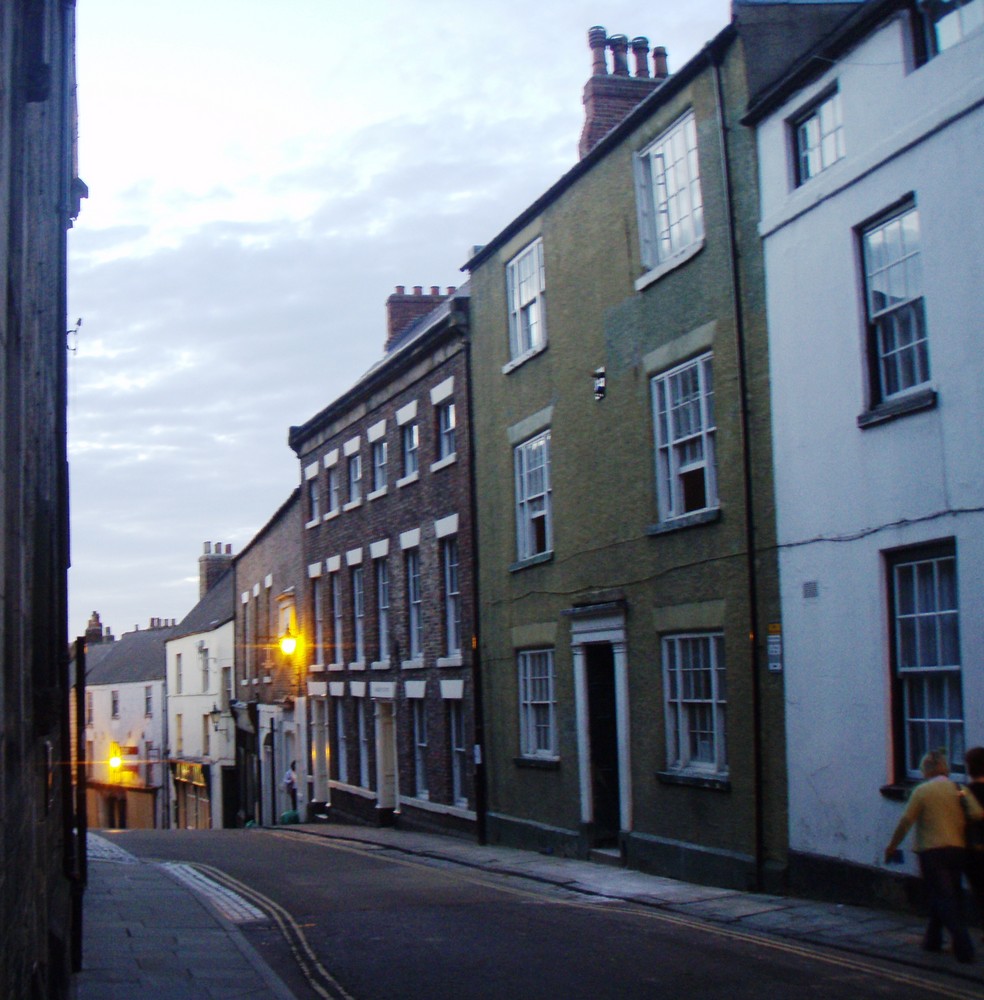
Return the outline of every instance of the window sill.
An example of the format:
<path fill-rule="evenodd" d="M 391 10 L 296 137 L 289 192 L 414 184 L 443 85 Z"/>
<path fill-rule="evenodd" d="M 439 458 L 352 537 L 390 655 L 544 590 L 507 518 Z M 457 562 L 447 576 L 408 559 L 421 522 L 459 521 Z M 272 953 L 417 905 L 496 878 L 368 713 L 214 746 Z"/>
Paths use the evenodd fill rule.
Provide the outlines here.
<path fill-rule="evenodd" d="M 424 667 L 424 661 L 422 657 L 421 658 L 411 659 L 401 661 L 401 669 L 408 669 L 412 670 L 421 669 Z"/>
<path fill-rule="evenodd" d="M 517 768 L 548 771 L 559 771 L 560 767 L 560 758 L 549 758 L 545 757 L 541 758 L 520 756 L 514 758 L 514 764 Z"/>
<path fill-rule="evenodd" d="M 359 660 L 348 663 L 348 669 L 354 671 L 364 671 L 366 668 L 366 664 L 364 660 Z"/>
<path fill-rule="evenodd" d="M 388 491 L 388 486 L 383 486 L 371 492 L 367 495 L 366 500 L 370 501 L 386 495 Z"/>
<path fill-rule="evenodd" d="M 668 273 L 679 267 L 698 254 L 705 247 L 705 241 L 703 237 L 697 241 L 649 270 L 635 281 L 635 291 L 641 291 L 661 278 Z"/>
<path fill-rule="evenodd" d="M 658 523 L 647 527 L 646 533 L 651 536 L 657 536 L 697 526 L 715 523 L 721 520 L 721 511 L 719 507 L 708 510 L 701 511 Z"/>
<path fill-rule="evenodd" d="M 323 520 L 328 521 L 338 517 L 341 511 L 337 508 L 336 508 L 328 512 L 323 515 Z"/>
<path fill-rule="evenodd" d="M 730 792 L 731 788 L 730 778 L 696 772 L 676 771 L 658 771 L 656 775 L 658 782 L 665 784 L 704 788 L 719 791 Z"/>
<path fill-rule="evenodd" d="M 335 672 L 342 671 L 346 668 L 344 663 L 337 662 L 328 664 L 328 670 Z"/>
<path fill-rule="evenodd" d="M 318 526 L 321 522 L 320 516 L 305 523 L 305 528 L 310 529 Z"/>
<path fill-rule="evenodd" d="M 903 396 L 883 402 L 860 414 L 857 418 L 857 426 L 862 429 L 891 421 L 909 414 L 935 408 L 938 402 L 937 392 L 931 388 L 924 388 Z"/>
<path fill-rule="evenodd" d="M 351 510 L 355 509 L 361 506 L 362 502 L 361 497 L 360 499 L 351 501 L 343 505 L 342 510 L 343 512 L 347 512 Z"/>
<path fill-rule="evenodd" d="M 372 661 L 370 669 L 373 670 L 388 670 L 390 667 L 390 662 L 387 658 L 386 660 Z"/>
<path fill-rule="evenodd" d="M 450 465 L 454 464 L 457 460 L 456 452 L 448 455 L 430 465 L 430 472 L 436 472 Z"/>
<path fill-rule="evenodd" d="M 461 667 L 463 664 L 463 659 L 460 653 L 459 654 L 438 658 L 436 661 L 436 667 Z"/>
<path fill-rule="evenodd" d="M 885 798 L 892 801 L 904 802 L 907 798 L 915 782 L 910 785 L 901 782 L 897 782 L 882 786 L 879 790 L 881 795 Z"/>
<path fill-rule="evenodd" d="M 323 673 L 325 670 L 325 665 L 321 663 L 313 663 L 308 666 L 308 673 Z"/>
<path fill-rule="evenodd" d="M 545 351 L 548 345 L 545 341 L 544 343 L 534 347 L 506 363 L 502 368 L 502 373 L 507 374 L 524 364 L 529 360 Z"/>
<path fill-rule="evenodd" d="M 509 566 L 509 572 L 515 572 L 537 565 L 552 561 L 553 559 L 553 551 L 542 553 L 533 556 L 519 560 Z"/>
<path fill-rule="evenodd" d="M 414 471 L 414 472 L 398 480 L 396 484 L 398 489 L 416 482 L 419 480 L 419 471 Z"/>

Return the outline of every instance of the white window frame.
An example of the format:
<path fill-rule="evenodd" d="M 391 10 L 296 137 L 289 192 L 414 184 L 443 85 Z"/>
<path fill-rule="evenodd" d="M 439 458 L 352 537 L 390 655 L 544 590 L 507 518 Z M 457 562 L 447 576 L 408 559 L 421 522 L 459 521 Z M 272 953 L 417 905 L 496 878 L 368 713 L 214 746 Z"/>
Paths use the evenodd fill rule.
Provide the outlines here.
<path fill-rule="evenodd" d="M 333 656 L 332 662 L 339 665 L 344 663 L 344 648 L 343 625 L 344 620 L 341 589 L 341 573 L 337 571 L 329 574 L 331 592 L 333 633 L 332 631 Z"/>
<path fill-rule="evenodd" d="M 797 185 L 801 185 L 830 167 L 845 156 L 845 146 L 841 99 L 839 90 L 835 89 L 824 95 L 793 120 L 792 125 L 795 156 L 795 173 Z"/>
<path fill-rule="evenodd" d="M 713 353 L 707 352 L 656 376 L 651 381 L 653 416 L 655 426 L 657 498 L 660 522 L 666 522 L 717 509 L 719 505 L 716 469 L 716 428 L 714 410 Z M 703 504 L 695 503 L 695 491 L 702 486 Z"/>
<path fill-rule="evenodd" d="M 451 762 L 452 792 L 452 799 L 456 806 L 467 806 L 467 797 L 465 784 L 467 771 L 467 749 L 465 733 L 463 703 L 461 699 L 449 699 L 446 703 L 448 707 L 448 725 Z"/>
<path fill-rule="evenodd" d="M 703 244 L 704 226 L 696 122 L 693 110 L 689 110 L 651 143 L 635 155 L 634 161 L 637 193 L 637 205 L 642 263 L 645 269 L 652 270 L 686 255 Z"/>
<path fill-rule="evenodd" d="M 386 556 L 375 560 L 375 573 L 378 651 L 378 657 L 380 662 L 388 661 L 390 656 L 389 641 L 389 612 L 390 608 L 389 589 L 389 572 L 388 561 Z"/>
<path fill-rule="evenodd" d="M 334 698 L 334 716 L 336 740 L 338 781 L 347 784 L 349 779 L 348 766 L 348 736 L 345 723 L 345 703 L 343 698 Z"/>
<path fill-rule="evenodd" d="M 201 677 L 201 692 L 206 695 L 209 691 L 210 683 L 209 652 L 208 647 L 202 646 L 198 651 L 200 663 Z"/>
<path fill-rule="evenodd" d="M 445 655 L 449 657 L 461 655 L 461 604 L 459 551 L 457 537 L 452 535 L 441 540 L 441 554 L 445 619 Z"/>
<path fill-rule="evenodd" d="M 369 789 L 370 785 L 369 752 L 369 728 L 366 716 L 367 708 L 372 704 L 368 699 L 362 698 L 355 701 L 357 713 L 359 749 L 359 783 L 362 788 Z"/>
<path fill-rule="evenodd" d="M 373 478 L 372 482 L 373 492 L 377 493 L 387 488 L 387 464 L 388 460 L 387 447 L 387 442 L 384 438 L 372 442 Z"/>
<path fill-rule="evenodd" d="M 179 652 L 175 654 L 175 694 L 179 695 L 183 693 L 183 654 Z"/>
<path fill-rule="evenodd" d="M 456 414 L 455 403 L 453 399 L 442 402 L 437 405 L 437 419 L 438 461 L 452 458 L 456 453 Z"/>
<path fill-rule="evenodd" d="M 313 663 L 318 664 L 324 664 L 325 640 L 324 597 L 324 588 L 321 576 L 311 577 L 312 616 L 314 623 L 314 636 Z"/>
<path fill-rule="evenodd" d="M 144 685 L 144 713 L 146 718 L 153 718 L 153 689 L 152 685 Z"/>
<path fill-rule="evenodd" d="M 356 506 L 361 503 L 362 495 L 362 488 L 361 484 L 362 474 L 361 454 L 355 453 L 347 457 L 348 501 L 345 508 Z"/>
<path fill-rule="evenodd" d="M 365 659 L 365 629 L 364 572 L 362 565 L 352 567 L 351 572 L 353 631 L 353 659 L 355 663 L 362 664 Z"/>
<path fill-rule="evenodd" d="M 506 265 L 505 272 L 509 330 L 509 349 L 511 362 L 517 362 L 542 350 L 547 342 L 545 295 L 545 277 L 543 239 L 537 238 L 512 258 Z"/>
<path fill-rule="evenodd" d="M 420 555 L 420 548 L 409 548 L 405 554 L 408 634 L 408 659 L 414 661 L 423 660 L 423 606 Z"/>
<path fill-rule="evenodd" d="M 523 758 L 558 760 L 554 652 L 553 648 L 520 650 L 517 655 L 520 734 L 520 754 Z"/>
<path fill-rule="evenodd" d="M 427 763 L 428 743 L 428 736 L 426 702 L 424 698 L 408 699 L 411 707 L 412 735 L 414 755 L 414 786 L 416 798 L 429 799 L 429 788 Z"/>
<path fill-rule="evenodd" d="M 336 464 L 328 467 L 327 472 L 327 488 L 328 508 L 325 517 L 339 512 L 341 505 L 339 466 Z"/>
<path fill-rule="evenodd" d="M 548 554 L 553 551 L 552 500 L 550 469 L 550 455 L 551 433 L 548 429 L 517 445 L 514 450 L 514 467 L 516 506 L 517 559 L 521 561 Z"/>
<path fill-rule="evenodd" d="M 918 210 L 914 202 L 909 201 L 861 230 L 867 318 L 872 400 L 874 404 L 901 397 L 928 384 L 931 376 L 928 338 L 922 289 L 921 244 Z"/>
<path fill-rule="evenodd" d="M 931 56 L 935 56 L 957 44 L 970 35 L 984 28 L 984 0 L 920 0 L 919 5 L 926 25 L 927 41 Z"/>
<path fill-rule="evenodd" d="M 402 454 L 402 479 L 406 480 L 419 472 L 420 447 L 419 424 L 416 420 L 412 420 L 402 425 L 401 430 Z"/>
<path fill-rule="evenodd" d="M 726 717 L 727 713 L 727 683 L 723 632 L 689 632 L 663 636 L 662 653 L 667 755 L 667 770 L 725 778 L 728 774 Z"/>
<path fill-rule="evenodd" d="M 317 476 L 307 479 L 307 496 L 309 511 L 308 523 L 318 522 L 321 518 L 320 501 L 320 480 Z"/>
<path fill-rule="evenodd" d="M 897 738 L 903 752 L 903 768 L 906 778 L 921 780 L 920 759 L 929 750 L 945 746 L 953 771 L 961 771 L 965 742 L 965 732 L 956 551 L 952 543 L 939 543 L 893 553 L 889 557 L 889 609 L 892 633 L 892 664 L 896 695 L 900 699 L 902 731 Z"/>

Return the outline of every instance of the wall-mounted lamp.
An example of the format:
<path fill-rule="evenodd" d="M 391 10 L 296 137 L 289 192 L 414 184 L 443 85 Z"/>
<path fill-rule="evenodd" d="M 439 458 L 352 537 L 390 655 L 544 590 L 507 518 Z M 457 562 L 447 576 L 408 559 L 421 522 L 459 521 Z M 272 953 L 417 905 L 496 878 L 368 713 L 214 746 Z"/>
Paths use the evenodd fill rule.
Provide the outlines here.
<path fill-rule="evenodd" d="M 592 374 L 593 382 L 593 390 L 595 400 L 600 400 L 604 398 L 606 394 L 606 368 L 602 366 L 595 369 Z"/>
<path fill-rule="evenodd" d="M 281 650 L 285 655 L 290 656 L 295 652 L 297 645 L 297 639 L 292 633 L 288 624 L 285 634 L 280 638 L 279 645 Z"/>
<path fill-rule="evenodd" d="M 225 731 L 220 729 L 219 723 L 221 718 L 222 713 L 215 703 L 213 703 L 213 708 L 209 713 L 215 732 Z"/>

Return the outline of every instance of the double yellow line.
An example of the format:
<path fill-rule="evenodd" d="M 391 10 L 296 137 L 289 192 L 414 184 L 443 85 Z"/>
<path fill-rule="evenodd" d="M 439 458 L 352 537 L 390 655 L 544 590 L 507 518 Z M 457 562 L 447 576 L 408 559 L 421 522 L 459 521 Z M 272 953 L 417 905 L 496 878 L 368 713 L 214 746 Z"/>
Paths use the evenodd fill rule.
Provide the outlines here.
<path fill-rule="evenodd" d="M 708 921 L 602 897 L 595 899 L 550 898 L 549 903 L 587 910 L 602 908 L 607 912 L 616 912 L 715 935 L 721 938 L 749 944 L 843 969 L 866 974 L 953 1000 L 981 1000 L 981 989 L 936 982 L 914 973 L 885 967 L 873 961 L 842 954 L 833 954 L 804 944 L 714 924 Z M 207 866 L 194 865 L 200 870 L 245 896 L 276 920 L 309 983 L 325 1000 L 354 1000 L 320 964 L 298 925 L 282 907 L 223 873 Z M 268 831 L 268 835 L 318 845 L 337 852 L 366 856 L 370 854 L 390 864 L 438 872 L 443 870 L 423 861 L 396 857 L 387 852 L 384 845 L 343 844 L 325 837 L 317 837 L 285 831 Z M 523 879 L 521 874 L 496 876 L 472 874 L 468 869 L 449 871 L 444 868 L 443 873 L 450 879 L 481 886 L 541 903 L 545 901 L 543 892 L 502 883 L 501 878 Z M 326 992 L 319 980 L 336 992 Z M 565 893 L 576 891 L 559 886 Z"/>

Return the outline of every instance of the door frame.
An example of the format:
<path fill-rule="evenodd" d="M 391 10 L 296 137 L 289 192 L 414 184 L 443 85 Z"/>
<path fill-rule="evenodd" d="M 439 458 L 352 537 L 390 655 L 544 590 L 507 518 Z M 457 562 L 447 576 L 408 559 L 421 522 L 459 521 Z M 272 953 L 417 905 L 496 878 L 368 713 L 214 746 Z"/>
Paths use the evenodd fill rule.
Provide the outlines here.
<path fill-rule="evenodd" d="M 621 605 L 609 604 L 573 609 L 565 613 L 571 619 L 571 641 L 574 681 L 577 746 L 578 750 L 581 821 L 585 826 L 593 823 L 594 817 L 589 720 L 589 706 L 585 647 L 592 644 L 608 644 L 612 646 L 615 694 L 616 728 L 618 754 L 620 818 L 620 832 L 631 832 L 633 819 L 627 653 L 624 610 Z"/>

